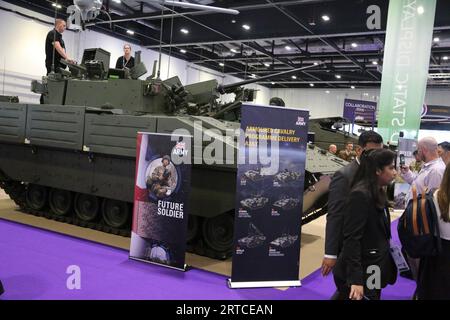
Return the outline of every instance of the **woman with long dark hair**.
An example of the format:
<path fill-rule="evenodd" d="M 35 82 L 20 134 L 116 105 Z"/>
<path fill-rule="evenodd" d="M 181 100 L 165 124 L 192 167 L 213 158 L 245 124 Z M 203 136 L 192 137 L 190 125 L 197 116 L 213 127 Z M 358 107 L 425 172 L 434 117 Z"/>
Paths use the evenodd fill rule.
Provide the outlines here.
<path fill-rule="evenodd" d="M 394 163 L 395 153 L 386 149 L 365 151 L 361 157 L 361 163 L 352 183 L 352 187 L 347 204 L 347 210 L 344 217 L 344 224 L 343 228 L 344 240 L 342 252 L 339 256 L 334 271 L 334 277 L 339 293 L 339 299 L 346 299 L 359 300 L 363 299 L 378 300 L 381 296 L 381 289 L 387 285 L 395 283 L 397 272 L 395 264 L 390 254 L 390 215 L 387 206 L 385 187 L 391 183 L 396 175 Z"/>
<path fill-rule="evenodd" d="M 450 162 L 446 167 L 442 181 L 439 189 L 434 192 L 434 201 L 437 213 L 442 247 L 442 251 L 438 256 L 432 257 L 421 258 L 420 262 L 417 293 L 420 300 L 450 300 Z"/>

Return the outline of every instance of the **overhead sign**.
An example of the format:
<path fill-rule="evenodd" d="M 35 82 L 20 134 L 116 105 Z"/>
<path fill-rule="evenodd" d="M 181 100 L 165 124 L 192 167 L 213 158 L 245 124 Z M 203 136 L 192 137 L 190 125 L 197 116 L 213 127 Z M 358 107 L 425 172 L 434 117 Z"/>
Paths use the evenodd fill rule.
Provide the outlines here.
<path fill-rule="evenodd" d="M 450 107 L 448 106 L 428 105 L 424 105 L 421 118 L 421 124 L 420 129 L 429 130 L 433 130 L 450 131 Z"/>
<path fill-rule="evenodd" d="M 360 121 L 367 122 L 374 124 L 376 118 L 377 102 L 348 99 L 344 99 L 344 108 L 343 117 L 347 119 L 353 123 L 356 121 Z"/>
<path fill-rule="evenodd" d="M 405 138 L 417 139 L 420 126 L 420 116 L 424 100 L 427 83 L 436 5 L 436 0 L 390 0 L 389 5 L 386 38 L 384 51 L 383 68 L 378 119 L 378 131 L 386 142 L 396 143 L 402 131 Z"/>

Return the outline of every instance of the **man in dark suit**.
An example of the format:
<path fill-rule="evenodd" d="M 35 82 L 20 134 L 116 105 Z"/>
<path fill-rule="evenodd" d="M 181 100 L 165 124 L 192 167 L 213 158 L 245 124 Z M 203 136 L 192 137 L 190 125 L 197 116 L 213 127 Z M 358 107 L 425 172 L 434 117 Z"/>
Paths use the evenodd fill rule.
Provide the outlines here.
<path fill-rule="evenodd" d="M 329 187 L 328 209 L 325 240 L 325 253 L 322 264 L 322 275 L 325 276 L 329 274 L 335 265 L 339 254 L 341 250 L 343 241 L 343 216 L 346 200 L 350 192 L 350 186 L 353 178 L 359 166 L 359 159 L 360 153 L 356 158 L 348 165 L 337 171 L 334 175 Z M 383 139 L 379 134 L 373 131 L 365 131 L 360 135 L 358 143 L 362 150 L 379 149 L 383 148 Z"/>

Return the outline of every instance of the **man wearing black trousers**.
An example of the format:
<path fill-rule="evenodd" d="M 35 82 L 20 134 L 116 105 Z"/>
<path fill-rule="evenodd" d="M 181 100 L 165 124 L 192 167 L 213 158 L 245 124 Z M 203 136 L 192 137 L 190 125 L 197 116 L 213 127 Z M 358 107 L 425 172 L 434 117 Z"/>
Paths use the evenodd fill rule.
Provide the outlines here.
<path fill-rule="evenodd" d="M 0 294 L 1 296 L 4 292 L 4 289 L 1 280 L 0 282 Z"/>
<path fill-rule="evenodd" d="M 359 166 L 359 154 L 352 162 L 335 173 L 329 187 L 328 209 L 325 240 L 325 253 L 322 264 L 322 275 L 326 276 L 331 272 L 335 265 L 339 254 L 342 248 L 343 240 L 343 219 L 346 200 L 350 192 L 350 186 L 353 178 Z M 362 150 L 379 149 L 383 148 L 383 139 L 379 134 L 373 131 L 365 131 L 360 135 L 358 143 Z M 338 291 L 332 298 L 338 296 Z"/>

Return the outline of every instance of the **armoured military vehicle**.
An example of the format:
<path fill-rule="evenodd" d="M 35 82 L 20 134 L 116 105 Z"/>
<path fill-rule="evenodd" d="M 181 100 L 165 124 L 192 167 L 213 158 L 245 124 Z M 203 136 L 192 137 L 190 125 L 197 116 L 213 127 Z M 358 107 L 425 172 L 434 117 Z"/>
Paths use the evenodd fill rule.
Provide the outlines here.
<path fill-rule="evenodd" d="M 350 124 L 347 119 L 340 117 L 330 117 L 328 118 L 310 119 L 309 124 L 309 131 L 314 133 L 314 144 L 323 149 L 328 150 L 329 145 L 333 144 L 337 146 L 339 150 L 344 149 L 346 143 L 349 142 L 358 143 L 358 136 L 352 133 L 345 130 L 345 126 L 351 125 Z"/>
<path fill-rule="evenodd" d="M 183 86 L 177 76 L 161 82 L 153 67 L 153 74 L 144 80 L 137 79 L 147 72 L 137 54 L 135 68 L 128 71 L 109 69 L 110 54 L 102 49 L 86 49 L 79 65 L 67 63 L 69 70 L 61 70 L 32 83 L 33 92 L 42 94 L 43 104 L 28 104 L 0 102 L 0 185 L 24 212 L 128 237 L 130 233 L 135 171 L 136 138 L 137 132 L 172 133 L 174 129 L 183 128 L 195 136 L 205 135 L 223 142 L 224 146 L 237 152 L 237 136 L 226 136 L 226 132 L 239 128 L 240 104 L 253 94 L 242 86 L 258 79 L 220 87 L 214 80 Z M 206 165 L 207 155 L 193 166 L 188 238 L 189 248 L 194 252 L 216 258 L 226 258 L 232 251 L 236 179 L 236 165 L 222 164 Z M 303 215 L 304 224 L 326 212 L 326 197 L 330 175 L 346 163 L 310 144 L 307 153 Z M 223 93 L 233 93 L 237 96 L 233 102 L 221 104 L 216 100 Z"/>
<path fill-rule="evenodd" d="M 239 239 L 237 244 L 241 247 L 251 248 L 255 248 L 263 244 L 266 239 L 266 236 L 252 223 L 249 224 L 249 229 L 248 236 Z"/>
<path fill-rule="evenodd" d="M 263 177 L 259 171 L 253 170 L 247 170 L 243 175 L 245 178 L 249 180 L 254 182 L 259 181 L 263 179 Z"/>
<path fill-rule="evenodd" d="M 286 248 L 290 246 L 295 243 L 296 240 L 297 242 L 298 236 L 295 236 L 287 234 L 283 234 L 282 236 L 274 240 L 269 244 L 272 246 L 282 248 Z"/>
<path fill-rule="evenodd" d="M 266 206 L 269 201 L 269 199 L 265 197 L 260 196 L 256 196 L 254 197 L 245 199 L 241 201 L 240 202 L 241 206 L 250 210 L 255 210 L 260 209 Z"/>
<path fill-rule="evenodd" d="M 273 206 L 284 210 L 291 210 L 295 208 L 299 205 L 300 201 L 299 199 L 291 198 L 283 198 L 274 202 Z"/>
<path fill-rule="evenodd" d="M 301 175 L 299 174 L 301 173 L 289 171 L 290 170 L 286 169 L 280 172 L 275 175 L 274 182 L 276 182 L 280 184 L 288 184 L 292 182 L 298 181 Z"/>

